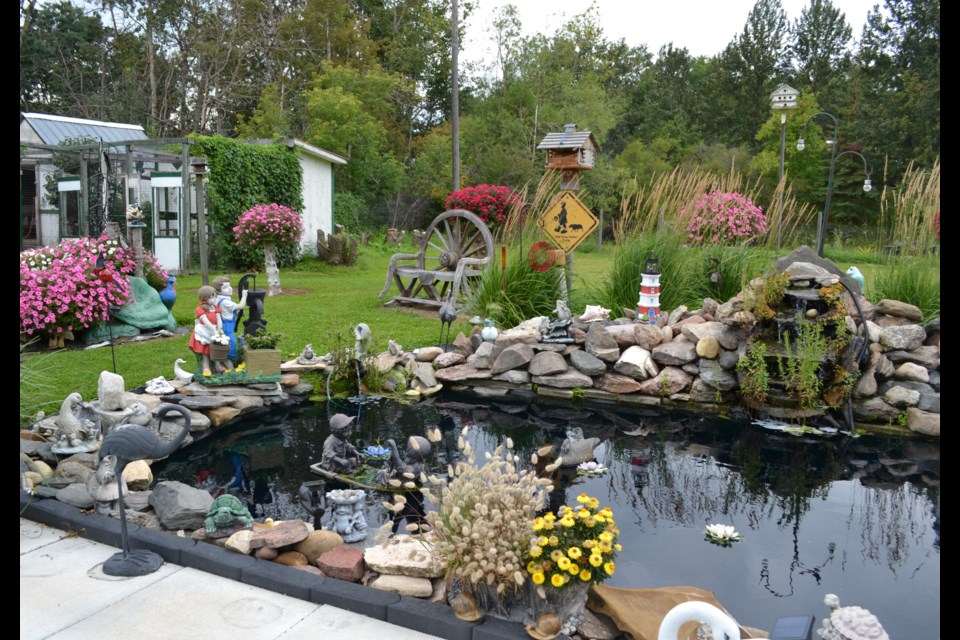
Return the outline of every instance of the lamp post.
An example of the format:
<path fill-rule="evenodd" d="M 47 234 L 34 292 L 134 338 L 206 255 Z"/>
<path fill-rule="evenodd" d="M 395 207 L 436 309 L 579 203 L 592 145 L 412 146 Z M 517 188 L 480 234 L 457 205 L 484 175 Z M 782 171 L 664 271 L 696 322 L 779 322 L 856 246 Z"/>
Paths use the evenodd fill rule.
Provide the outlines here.
<path fill-rule="evenodd" d="M 854 155 L 860 158 L 863 163 L 863 169 L 866 177 L 862 188 L 865 193 L 872 191 L 872 183 L 870 177 L 870 172 L 866 158 L 861 154 L 855 151 L 849 150 L 836 154 L 835 150 L 837 145 L 835 142 L 831 154 L 831 162 L 829 170 L 827 191 L 824 209 L 822 216 L 822 222 L 818 229 L 818 236 L 817 251 L 818 255 L 822 257 L 825 232 L 827 227 L 832 195 L 836 163 L 840 158 L 846 155 Z"/>
<path fill-rule="evenodd" d="M 839 144 L 839 127 L 837 118 L 832 114 L 825 112 L 818 112 L 808 118 L 801 130 L 796 147 L 798 151 L 803 151 L 805 147 L 804 135 L 810 122 L 820 116 L 826 116 L 832 120 L 834 128 L 833 137 L 825 141 L 830 150 L 830 164 L 826 200 L 824 208 L 818 217 L 816 240 L 816 251 L 818 256 L 823 256 L 824 237 L 831 196 L 835 165 L 836 151 Z"/>
<path fill-rule="evenodd" d="M 798 91 L 783 83 L 770 96 L 772 110 L 780 113 L 781 132 L 780 141 L 779 172 L 779 182 L 783 183 L 785 172 L 786 111 L 798 108 Z M 783 190 L 781 186 L 779 198 L 779 216 L 782 221 L 783 209 Z M 779 255 L 780 243 L 780 233 L 782 224 L 778 223 L 777 228 L 777 252 Z"/>

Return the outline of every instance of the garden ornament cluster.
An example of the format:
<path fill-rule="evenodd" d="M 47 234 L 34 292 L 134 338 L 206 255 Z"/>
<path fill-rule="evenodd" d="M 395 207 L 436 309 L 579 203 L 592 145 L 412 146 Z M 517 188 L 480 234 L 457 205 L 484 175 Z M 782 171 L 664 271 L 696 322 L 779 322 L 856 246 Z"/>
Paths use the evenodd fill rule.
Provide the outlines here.
<path fill-rule="evenodd" d="M 63 401 L 55 423 L 55 443 L 52 449 L 54 453 L 77 453 L 94 451 L 97 447 L 96 439 L 99 431 L 99 425 L 88 416 L 93 415 L 88 404 L 83 402 L 80 394 L 75 392 L 68 395 Z"/>
<path fill-rule="evenodd" d="M 573 343 L 574 339 L 571 334 L 570 329 L 573 322 L 572 314 L 567 304 L 564 300 L 561 299 L 556 302 L 555 314 L 556 312 L 556 319 L 552 320 L 543 317 L 540 328 L 541 342 L 568 344 Z"/>

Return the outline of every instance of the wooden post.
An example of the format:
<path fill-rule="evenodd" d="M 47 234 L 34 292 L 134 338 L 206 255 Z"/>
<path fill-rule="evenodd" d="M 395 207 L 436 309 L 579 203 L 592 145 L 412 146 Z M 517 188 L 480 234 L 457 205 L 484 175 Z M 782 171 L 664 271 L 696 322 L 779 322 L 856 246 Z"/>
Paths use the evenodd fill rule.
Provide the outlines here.
<path fill-rule="evenodd" d="M 604 226 L 604 215 L 602 207 L 600 210 L 599 221 L 597 248 L 598 252 L 602 250 L 602 237 Z"/>
<path fill-rule="evenodd" d="M 207 245 L 205 217 L 205 201 L 204 176 L 206 169 L 205 160 L 201 165 L 198 161 L 196 165 L 197 204 L 198 224 L 198 239 L 201 276 L 202 285 L 209 285 L 209 274 L 207 250 Z"/>
<path fill-rule="evenodd" d="M 89 236 L 88 207 L 88 168 L 86 160 L 86 155 L 82 150 L 80 153 L 80 166 L 79 170 L 81 191 L 80 192 L 79 212 L 78 213 L 80 220 L 78 231 L 80 236 Z"/>
<path fill-rule="evenodd" d="M 135 272 L 134 276 L 141 278 L 144 276 L 143 257 L 143 224 L 130 227 L 128 225 L 128 231 L 130 235 L 131 243 L 136 259 Z"/>
<path fill-rule="evenodd" d="M 181 209 L 182 213 L 180 242 L 181 248 L 181 266 L 183 274 L 189 273 L 192 244 L 191 231 L 191 223 L 192 201 L 190 187 L 190 169 L 189 144 L 185 143 L 182 145 L 181 162 L 181 177 L 182 181 L 181 198 Z"/>

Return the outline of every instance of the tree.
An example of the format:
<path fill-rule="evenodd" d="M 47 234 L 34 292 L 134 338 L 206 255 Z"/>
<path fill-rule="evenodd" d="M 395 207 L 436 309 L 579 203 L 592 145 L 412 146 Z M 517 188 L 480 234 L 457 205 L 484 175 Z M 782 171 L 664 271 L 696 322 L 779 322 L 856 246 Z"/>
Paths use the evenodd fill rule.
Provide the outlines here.
<path fill-rule="evenodd" d="M 853 35 L 843 13 L 833 6 L 830 0 L 811 0 L 809 7 L 802 9 L 800 18 L 795 22 L 792 50 L 797 64 L 798 83 L 804 88 L 819 93 L 836 77 L 843 76 L 849 68 L 850 58 L 847 46 Z"/>

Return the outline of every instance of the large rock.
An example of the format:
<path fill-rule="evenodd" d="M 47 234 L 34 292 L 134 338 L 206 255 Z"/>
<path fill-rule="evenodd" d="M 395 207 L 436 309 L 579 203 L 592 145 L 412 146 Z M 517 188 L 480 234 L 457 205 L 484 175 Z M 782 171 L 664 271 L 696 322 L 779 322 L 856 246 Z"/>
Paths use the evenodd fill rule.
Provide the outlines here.
<path fill-rule="evenodd" d="M 907 362 L 920 365 L 931 371 L 939 368 L 940 364 L 940 349 L 936 346 L 921 346 L 911 351 L 890 351 L 885 354 L 888 359 L 897 366 Z"/>
<path fill-rule="evenodd" d="M 889 326 L 883 328 L 881 332 L 880 341 L 885 351 L 902 350 L 911 351 L 921 346 L 926 338 L 926 333 L 920 325 L 912 324 L 907 325 Z"/>
<path fill-rule="evenodd" d="M 603 361 L 581 349 L 576 349 L 570 353 L 571 364 L 578 370 L 588 376 L 595 376 L 604 374 L 606 371 L 606 365 Z"/>
<path fill-rule="evenodd" d="M 918 391 L 899 386 L 893 386 L 886 391 L 883 395 L 883 400 L 892 406 L 899 408 L 904 408 L 910 406 L 915 406 L 919 403 L 920 395 Z"/>
<path fill-rule="evenodd" d="M 681 366 L 697 359 L 696 345 L 688 341 L 675 339 L 670 342 L 656 346 L 651 353 L 652 358 L 661 365 L 674 366 Z"/>
<path fill-rule="evenodd" d="M 102 371 L 98 380 L 98 391 L 99 409 L 106 411 L 121 411 L 126 408 L 125 397 L 125 383 L 123 377 L 114 373 L 107 371 Z"/>
<path fill-rule="evenodd" d="M 371 580 L 367 585 L 374 589 L 391 592 L 403 596 L 407 596 L 419 598 L 429 598 L 433 592 L 433 584 L 430 579 L 424 578 L 413 577 L 402 575 L 380 575 Z"/>
<path fill-rule="evenodd" d="M 589 388 L 593 386 L 593 379 L 574 369 L 560 374 L 548 376 L 532 376 L 532 382 L 536 384 L 552 387 L 568 389 L 579 388 Z"/>
<path fill-rule="evenodd" d="M 720 322 L 706 322 L 697 324 L 684 324 L 681 329 L 684 336 L 686 336 L 690 342 L 695 343 L 702 339 L 709 337 L 715 338 L 724 349 L 732 350 L 736 350 L 745 337 L 742 331 Z"/>
<path fill-rule="evenodd" d="M 307 566 L 309 563 L 305 555 L 299 552 L 290 550 L 278 554 L 276 558 L 273 561 L 285 566 L 293 567 L 302 566 Z"/>
<path fill-rule="evenodd" d="M 94 500 L 87 488 L 86 483 L 72 483 L 61 489 L 57 490 L 56 495 L 56 500 L 80 509 L 91 509 L 94 505 Z"/>
<path fill-rule="evenodd" d="M 656 377 L 647 380 L 640 384 L 639 392 L 648 395 L 655 395 L 665 397 L 684 391 L 691 383 L 693 378 L 681 369 L 676 367 L 664 367 Z"/>
<path fill-rule="evenodd" d="M 721 391 L 729 391 L 737 388 L 737 379 L 733 374 L 723 369 L 717 361 L 703 358 L 699 360 L 700 380 L 708 385 Z"/>
<path fill-rule="evenodd" d="M 534 356 L 529 362 L 528 370 L 532 377 L 536 377 L 551 376 L 561 374 L 567 371 L 569 367 L 561 354 L 551 351 L 541 351 Z"/>
<path fill-rule="evenodd" d="M 213 502 L 212 496 L 206 491 L 192 487 L 177 481 L 164 481 L 156 484 L 150 496 L 149 501 L 164 528 L 175 530 L 179 529 L 196 530 L 204 527 L 204 521 Z"/>
<path fill-rule="evenodd" d="M 484 369 L 482 370 L 468 364 L 461 364 L 437 370 L 434 375 L 440 382 L 457 382 L 469 380 L 488 379 L 492 377 L 491 369 Z"/>
<path fill-rule="evenodd" d="M 530 374 L 527 370 L 512 369 L 492 377 L 492 380 L 506 382 L 511 384 L 522 385 L 530 384 Z"/>
<path fill-rule="evenodd" d="M 634 378 L 640 380 L 655 376 L 659 373 L 659 369 L 651 357 L 651 353 L 639 346 L 632 346 L 626 350 L 615 364 L 613 369 L 617 372 Z"/>
<path fill-rule="evenodd" d="M 711 336 L 700 339 L 696 344 L 696 354 L 702 358 L 715 359 L 719 357 L 721 350 L 720 344 L 716 338 Z"/>
<path fill-rule="evenodd" d="M 176 328 L 176 322 L 170 312 L 160 299 L 159 292 L 149 285 L 144 278 L 129 277 L 130 293 L 129 301 L 118 310 L 110 312 L 112 317 L 126 324 L 131 325 L 141 330 L 162 329 L 172 330 Z"/>
<path fill-rule="evenodd" d="M 293 549 L 303 554 L 308 560 L 310 564 L 315 564 L 318 557 L 324 553 L 335 548 L 343 543 L 342 537 L 337 533 L 333 531 L 323 530 L 315 530 L 309 532 L 306 538 L 297 543 Z"/>
<path fill-rule="evenodd" d="M 371 546 L 364 551 L 364 558 L 368 567 L 379 573 L 426 578 L 440 577 L 444 574 L 445 566 L 441 559 L 433 552 L 433 544 L 429 541 L 416 536 L 396 536 L 383 545 Z"/>
<path fill-rule="evenodd" d="M 929 383 L 929 372 L 924 366 L 909 362 L 905 362 L 895 369 L 894 377 L 899 380 L 906 380 L 925 383 Z"/>
<path fill-rule="evenodd" d="M 862 294 L 859 284 L 849 276 L 834 263 L 827 259 L 818 256 L 815 251 L 804 245 L 795 250 L 789 254 L 775 261 L 773 268 L 775 272 L 780 273 L 785 272 L 790 265 L 799 262 L 809 263 L 817 266 L 840 278 L 849 290 Z"/>
<path fill-rule="evenodd" d="M 416 350 L 415 355 L 416 361 L 423 363 L 431 363 L 444 352 L 443 348 L 436 346 L 430 346 L 422 348 Z"/>
<path fill-rule="evenodd" d="M 363 552 L 346 544 L 344 544 L 323 554 L 318 558 L 316 563 L 319 569 L 324 572 L 327 576 L 344 581 L 359 583 L 364 575 L 364 556 Z"/>
<path fill-rule="evenodd" d="M 620 348 L 615 338 L 598 323 L 592 323 L 588 329 L 584 347 L 587 352 L 605 362 L 610 363 L 616 362 L 620 357 Z"/>
<path fill-rule="evenodd" d="M 439 369 L 458 365 L 464 363 L 467 357 L 461 353 L 452 351 L 439 355 L 434 361 L 434 365 Z"/>
<path fill-rule="evenodd" d="M 854 415 L 858 418 L 866 420 L 882 422 L 881 421 L 895 422 L 898 418 L 900 411 L 887 403 L 883 399 L 878 397 L 874 397 L 859 403 L 854 403 Z"/>
<path fill-rule="evenodd" d="M 664 341 L 664 331 L 669 331 L 672 339 L 672 328 L 665 327 L 662 329 L 654 325 L 638 323 L 633 325 L 635 341 L 636 345 L 648 350 L 651 350 Z"/>
<path fill-rule="evenodd" d="M 887 299 L 883 299 L 875 305 L 875 312 L 897 317 L 901 317 L 916 323 L 922 322 L 923 318 L 923 314 L 919 307 L 900 301 Z"/>
<path fill-rule="evenodd" d="M 594 382 L 594 388 L 614 394 L 628 394 L 638 392 L 642 385 L 634 378 L 617 374 L 608 373 L 603 375 Z"/>
<path fill-rule="evenodd" d="M 491 369 L 491 373 L 495 375 L 502 373 L 506 371 L 526 366 L 534 357 L 534 351 L 531 345 L 527 343 L 517 343 L 503 349 L 496 358 Z"/>
<path fill-rule="evenodd" d="M 482 342 L 477 348 L 474 353 L 467 357 L 466 363 L 471 366 L 478 369 L 485 369 L 489 370 L 492 366 L 494 361 L 494 344 L 489 342 Z"/>
<path fill-rule="evenodd" d="M 614 338 L 621 349 L 627 348 L 636 344 L 636 334 L 633 325 L 627 325 L 615 324 L 604 328 Z"/>
<path fill-rule="evenodd" d="M 911 431 L 925 435 L 940 437 L 940 414 L 926 412 L 912 407 L 907 409 L 907 426 Z"/>

